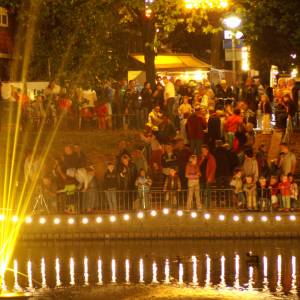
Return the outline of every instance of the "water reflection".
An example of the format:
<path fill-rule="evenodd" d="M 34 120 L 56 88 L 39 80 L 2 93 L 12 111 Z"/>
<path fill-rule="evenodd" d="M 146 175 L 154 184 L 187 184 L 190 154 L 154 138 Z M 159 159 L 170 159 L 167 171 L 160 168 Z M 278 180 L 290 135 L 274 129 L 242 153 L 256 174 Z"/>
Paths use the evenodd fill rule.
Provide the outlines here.
<path fill-rule="evenodd" d="M 152 283 L 158 283 L 157 276 L 157 266 L 156 262 L 153 262 L 152 267 L 152 276 L 153 274 L 152 279 Z"/>
<path fill-rule="evenodd" d="M 56 279 L 56 287 L 60 287 L 62 284 L 60 277 L 60 263 L 59 258 L 56 258 L 55 263 Z"/>
<path fill-rule="evenodd" d="M 238 289 L 240 288 L 239 277 L 240 260 L 240 259 L 239 255 L 235 255 L 235 277 L 234 286 L 237 290 Z"/>
<path fill-rule="evenodd" d="M 43 257 L 41 260 L 41 273 L 42 283 L 41 281 L 42 288 L 47 288 L 46 275 L 46 267 L 45 260 Z"/>
<path fill-rule="evenodd" d="M 87 285 L 85 286 L 89 285 L 89 277 L 88 262 L 88 258 L 86 257 L 84 257 L 84 285 Z"/>
<path fill-rule="evenodd" d="M 143 259 L 140 259 L 139 262 L 139 281 L 140 283 L 144 283 L 144 263 Z"/>
<path fill-rule="evenodd" d="M 75 285 L 75 264 L 73 256 L 72 258 L 71 256 L 69 264 L 70 274 L 70 285 L 73 286 Z"/>
<path fill-rule="evenodd" d="M 97 266 L 98 264 L 98 273 L 97 271 L 98 275 L 98 283 L 96 284 L 101 285 L 103 284 L 102 266 L 102 261 L 99 257 L 98 261 Z"/>
<path fill-rule="evenodd" d="M 278 248 L 274 251 L 264 250 L 259 252 L 254 249 L 261 263 L 257 265 L 248 265 L 246 259 L 248 248 L 241 251 L 237 248 L 222 252 L 209 250 L 209 254 L 205 254 L 205 248 L 201 251 L 193 250 L 194 256 L 190 253 L 177 255 L 176 250 L 165 251 L 161 249 L 140 256 L 140 250 L 136 249 L 123 253 L 115 251 L 102 249 L 97 252 L 89 252 L 87 247 L 82 253 L 64 251 L 47 254 L 44 250 L 42 256 L 37 248 L 35 253 L 27 254 L 12 261 L 11 271 L 6 272 L 4 286 L 7 285 L 9 290 L 17 290 L 25 287 L 31 290 L 39 287 L 46 288 L 57 288 L 66 286 L 87 285 L 91 286 L 112 284 L 168 284 L 175 283 L 179 285 L 198 286 L 214 289 L 234 288 L 235 292 L 243 291 L 252 293 L 258 291 L 263 292 L 268 295 L 274 294 L 279 298 L 289 294 L 295 299 L 299 292 L 297 260 L 300 254 L 300 249 L 284 249 Z"/>
<path fill-rule="evenodd" d="M 193 275 L 192 280 L 193 285 L 198 285 L 198 281 L 197 268 L 197 258 L 196 256 L 192 256 L 193 271 Z"/>
<path fill-rule="evenodd" d="M 210 287 L 211 285 L 211 260 L 209 255 L 206 255 L 206 274 L 205 287 Z"/>
<path fill-rule="evenodd" d="M 32 262 L 29 260 L 27 264 L 27 274 L 28 278 L 27 276 L 28 280 L 28 289 L 32 290 L 33 288 L 32 270 Z"/>

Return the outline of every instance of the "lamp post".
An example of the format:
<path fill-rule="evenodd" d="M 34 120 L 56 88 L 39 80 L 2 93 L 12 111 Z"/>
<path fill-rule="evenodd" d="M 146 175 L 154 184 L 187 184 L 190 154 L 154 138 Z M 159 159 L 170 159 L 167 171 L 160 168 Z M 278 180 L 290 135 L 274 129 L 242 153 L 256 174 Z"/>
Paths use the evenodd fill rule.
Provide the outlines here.
<path fill-rule="evenodd" d="M 236 84 L 236 79 L 237 75 L 236 68 L 236 36 L 237 30 L 240 26 L 242 21 L 241 20 L 239 17 L 235 16 L 230 16 L 224 19 L 224 24 L 227 28 L 231 30 L 232 36 L 232 63 L 233 79 L 233 83 Z"/>

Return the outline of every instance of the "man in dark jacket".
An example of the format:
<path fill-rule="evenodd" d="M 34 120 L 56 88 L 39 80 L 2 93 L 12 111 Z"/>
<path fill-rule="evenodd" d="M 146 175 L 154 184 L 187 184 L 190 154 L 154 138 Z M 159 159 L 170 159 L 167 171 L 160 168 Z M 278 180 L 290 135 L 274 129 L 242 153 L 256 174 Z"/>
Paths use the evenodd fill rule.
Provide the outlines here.
<path fill-rule="evenodd" d="M 216 113 L 215 111 L 210 111 L 210 116 L 208 122 L 208 143 L 211 151 L 215 148 L 216 142 L 216 141 L 221 139 L 221 122 L 220 118 Z"/>
<path fill-rule="evenodd" d="M 195 107 L 195 113 L 194 113 L 188 118 L 186 126 L 187 134 L 188 137 L 190 141 L 191 150 L 197 155 L 200 155 L 201 146 L 202 146 L 204 138 L 204 130 L 206 130 L 206 122 L 202 114 L 200 105 L 196 104 Z"/>

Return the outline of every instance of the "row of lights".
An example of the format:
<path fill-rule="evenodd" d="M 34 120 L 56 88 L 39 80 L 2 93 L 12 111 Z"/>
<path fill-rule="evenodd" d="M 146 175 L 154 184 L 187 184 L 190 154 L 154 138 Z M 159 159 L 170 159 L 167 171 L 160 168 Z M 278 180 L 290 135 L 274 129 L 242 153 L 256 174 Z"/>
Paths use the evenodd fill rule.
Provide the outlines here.
<path fill-rule="evenodd" d="M 80 220 L 82 224 L 87 224 L 90 222 L 90 218 L 84 217 Z M 145 216 L 145 212 L 137 212 L 137 219 L 143 219 Z M 46 224 L 47 220 L 45 217 L 39 217 L 39 224 Z M 109 216 L 109 221 L 112 223 L 116 222 L 117 217 L 114 215 Z M 235 215 L 231 218 L 234 222 L 238 222 L 241 219 L 239 215 Z M 251 215 L 247 215 L 246 220 L 250 223 L 254 221 L 254 217 Z M 123 214 L 123 221 L 129 221 L 131 216 L 128 214 Z M 95 218 L 95 222 L 99 224 L 103 222 L 103 218 L 99 216 Z M 218 216 L 219 221 L 225 221 L 226 217 L 223 213 Z M 197 212 L 191 212 L 190 215 L 193 220 L 198 217 Z M 25 223 L 30 224 L 33 222 L 32 216 L 25 219 Z M 184 214 L 183 210 L 178 210 L 176 213 L 178 217 L 182 217 Z M 57 225 L 61 223 L 61 219 L 57 217 L 53 221 L 54 224 Z M 75 223 L 75 219 L 71 217 L 67 219 L 69 224 L 71 225 Z M 261 216 L 260 219 L 262 222 L 266 222 L 270 219 L 266 216 Z M 203 217 L 207 220 L 211 219 L 211 215 L 209 213 L 205 213 Z M 280 222 L 283 218 L 279 215 L 275 216 L 275 221 Z M 290 221 L 296 221 L 296 215 L 290 215 L 289 218 Z M 149 213 L 153 217 L 157 216 L 157 211 L 153 210 Z M 169 209 L 164 209 L 163 212 L 165 215 L 169 214 Z M 13 217 L 13 222 L 17 221 L 15 217 Z"/>

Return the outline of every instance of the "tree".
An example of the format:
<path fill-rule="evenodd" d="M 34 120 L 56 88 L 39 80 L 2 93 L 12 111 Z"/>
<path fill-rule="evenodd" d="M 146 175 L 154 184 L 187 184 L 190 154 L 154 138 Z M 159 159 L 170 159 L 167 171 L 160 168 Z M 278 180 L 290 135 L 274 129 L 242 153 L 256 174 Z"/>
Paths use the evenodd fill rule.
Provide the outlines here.
<path fill-rule="evenodd" d="M 273 64 L 279 66 L 281 70 L 288 71 L 291 66 L 291 59 L 290 55 L 293 53 L 298 53 L 298 58 L 292 63 L 299 64 L 300 46 L 300 1 L 278 0 L 238 0 L 239 8 L 236 13 L 241 14 L 243 22 L 242 25 L 242 31 L 244 32 L 246 41 L 251 47 L 251 60 L 253 67 L 259 70 L 264 78 L 268 79 L 270 67 Z"/>
<path fill-rule="evenodd" d="M 208 5 L 200 5 L 196 8 L 190 10 L 186 8 L 185 1 L 181 0 L 156 0 L 145 6 L 145 2 L 142 0 L 123 0 L 117 1 L 121 19 L 121 23 L 125 23 L 129 25 L 131 29 L 136 31 L 138 35 L 142 36 L 145 61 L 146 78 L 150 83 L 154 84 L 155 80 L 155 63 L 154 65 L 155 56 L 162 45 L 167 38 L 178 26 L 182 26 L 189 32 L 194 32 L 197 28 L 201 28 L 201 31 L 205 33 L 217 33 L 220 29 L 219 22 L 215 22 L 215 13 L 222 11 L 220 6 L 211 7 Z M 216 0 L 215 4 L 220 2 Z M 210 13 L 214 11 L 214 15 Z"/>

